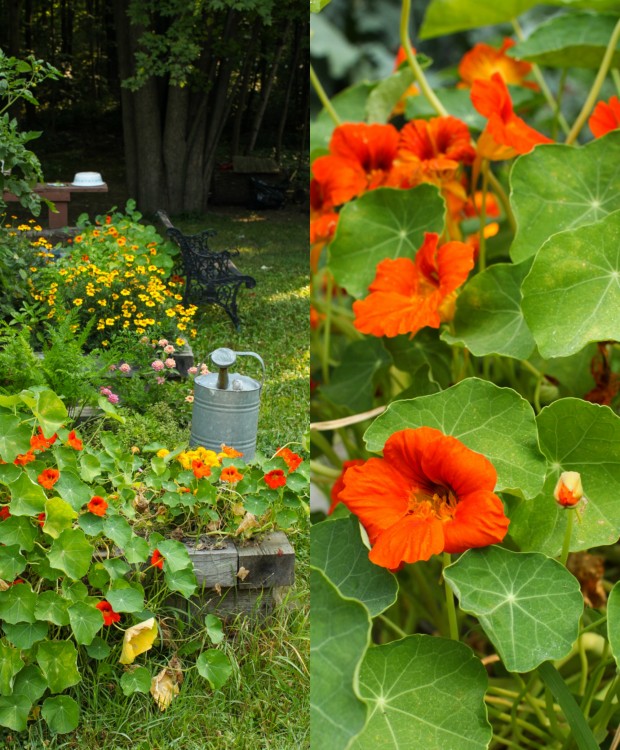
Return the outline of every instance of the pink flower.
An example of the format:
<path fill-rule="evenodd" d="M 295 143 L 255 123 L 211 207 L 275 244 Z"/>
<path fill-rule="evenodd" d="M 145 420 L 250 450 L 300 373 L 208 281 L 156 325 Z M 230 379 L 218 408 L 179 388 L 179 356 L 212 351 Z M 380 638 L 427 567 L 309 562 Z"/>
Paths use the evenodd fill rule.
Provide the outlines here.
<path fill-rule="evenodd" d="M 117 404 L 119 401 L 119 396 L 113 393 L 110 393 L 107 398 L 109 402 L 113 404 Z"/>
<path fill-rule="evenodd" d="M 128 363 L 124 363 L 119 366 L 119 371 L 125 374 L 129 373 L 131 371 L 131 367 Z"/>
<path fill-rule="evenodd" d="M 170 369 L 175 367 L 176 363 L 174 359 L 172 358 L 167 358 L 164 363 L 166 367 Z"/>
<path fill-rule="evenodd" d="M 108 397 L 112 392 L 109 388 L 105 387 L 101 387 L 100 390 L 100 394 L 106 397 Z"/>
<path fill-rule="evenodd" d="M 185 398 L 185 401 L 189 403 L 193 403 L 194 401 L 194 396 L 192 393 Z"/>
<path fill-rule="evenodd" d="M 167 354 L 171 354 L 175 352 L 175 347 L 169 344 L 165 346 L 164 345 L 163 352 Z"/>
<path fill-rule="evenodd" d="M 194 375 L 197 374 L 198 370 L 198 368 L 194 366 L 193 366 L 189 368 L 188 367 L 188 372 L 190 375 Z"/>
<path fill-rule="evenodd" d="M 108 369 L 110 370 L 108 371 L 115 371 L 117 369 L 115 364 L 111 364 Z"/>
<path fill-rule="evenodd" d="M 203 364 L 200 365 L 200 371 L 201 375 L 205 375 L 209 374 L 209 371 L 207 365 L 203 363 Z"/>
<path fill-rule="evenodd" d="M 158 346 L 163 347 L 167 346 L 168 345 L 168 341 L 169 340 L 161 338 L 157 343 Z"/>
<path fill-rule="evenodd" d="M 165 383 L 166 382 L 166 378 L 160 376 L 156 378 L 156 383 L 159 385 L 161 385 Z"/>
<path fill-rule="evenodd" d="M 151 365 L 152 369 L 153 369 L 158 372 L 164 369 L 165 365 L 160 359 L 153 361 Z"/>

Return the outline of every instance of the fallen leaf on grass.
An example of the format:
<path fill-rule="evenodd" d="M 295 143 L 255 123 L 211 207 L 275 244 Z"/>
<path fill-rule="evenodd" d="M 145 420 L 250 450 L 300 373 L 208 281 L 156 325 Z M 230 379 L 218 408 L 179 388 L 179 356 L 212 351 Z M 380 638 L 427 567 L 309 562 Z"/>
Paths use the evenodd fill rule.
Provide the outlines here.
<path fill-rule="evenodd" d="M 179 688 L 174 671 L 164 667 L 156 676 L 152 678 L 150 692 L 153 698 L 159 707 L 163 712 L 170 704 L 174 698 L 179 692 Z"/>
<path fill-rule="evenodd" d="M 155 618 L 149 618 L 149 619 L 129 628 L 125 631 L 121 656 L 119 660 L 120 664 L 131 664 L 138 655 L 150 649 L 158 635 L 158 630 Z"/>
<path fill-rule="evenodd" d="M 247 576 L 249 575 L 250 571 L 242 566 L 243 567 L 240 567 L 238 571 L 237 576 L 241 581 L 244 581 Z"/>

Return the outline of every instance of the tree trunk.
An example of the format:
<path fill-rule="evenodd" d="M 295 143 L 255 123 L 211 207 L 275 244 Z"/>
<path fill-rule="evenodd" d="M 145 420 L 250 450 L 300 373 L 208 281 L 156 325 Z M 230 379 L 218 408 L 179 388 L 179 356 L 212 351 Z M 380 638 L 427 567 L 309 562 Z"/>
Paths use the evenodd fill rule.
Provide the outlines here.
<path fill-rule="evenodd" d="M 8 13 L 7 44 L 7 55 L 17 57 L 21 53 L 20 33 L 22 6 L 22 0 L 9 0 L 7 9 Z"/>
<path fill-rule="evenodd" d="M 185 172 L 187 164 L 187 129 L 189 109 L 189 91 L 188 87 L 169 86 L 163 139 L 163 155 L 165 168 L 167 189 L 167 210 L 173 215 L 184 211 L 185 183 Z"/>
<path fill-rule="evenodd" d="M 301 53 L 300 27 L 299 23 L 295 28 L 293 45 L 294 49 L 292 60 L 290 62 L 288 81 L 283 105 L 276 138 L 275 151 L 275 158 L 279 164 L 281 155 L 284 131 L 287 123 L 293 85 L 296 81 L 297 77 L 297 70 L 299 65 Z"/>

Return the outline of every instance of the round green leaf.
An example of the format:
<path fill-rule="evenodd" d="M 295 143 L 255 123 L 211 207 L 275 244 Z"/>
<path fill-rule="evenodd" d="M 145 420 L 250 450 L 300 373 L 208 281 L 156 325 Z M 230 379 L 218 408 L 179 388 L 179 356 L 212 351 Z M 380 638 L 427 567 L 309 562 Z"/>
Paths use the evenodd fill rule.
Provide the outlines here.
<path fill-rule="evenodd" d="M 14 731 L 24 731 L 27 727 L 27 719 L 31 709 L 32 703 L 28 697 L 22 694 L 16 694 L 0 698 L 0 725 L 8 728 Z"/>
<path fill-rule="evenodd" d="M 532 31 L 528 38 L 517 43 L 507 54 L 512 57 L 548 67 L 570 68 L 574 67 L 598 69 L 601 63 L 618 19 L 618 15 L 583 11 L 552 17 Z M 620 49 L 612 57 L 611 67 L 617 67 L 620 63 Z"/>
<path fill-rule="evenodd" d="M 20 671 L 24 665 L 24 662 L 21 658 L 20 648 L 11 646 L 0 641 L 0 695 L 11 695 L 13 691 L 14 678 Z"/>
<path fill-rule="evenodd" d="M 8 581 L 13 581 L 26 567 L 26 559 L 21 555 L 19 545 L 15 544 L 10 546 L 0 547 L 0 579 Z"/>
<path fill-rule="evenodd" d="M 35 623 L 35 608 L 37 596 L 31 589 L 29 584 L 23 583 L 10 586 L 6 591 L 0 591 L 0 620 L 12 624 L 22 622 Z"/>
<path fill-rule="evenodd" d="M 30 449 L 30 439 L 32 432 L 28 425 L 22 424 L 22 420 L 18 416 L 14 415 L 1 414 L 0 417 L 0 458 L 8 464 L 12 464 L 17 455 L 25 453 Z"/>
<path fill-rule="evenodd" d="M 620 505 L 617 500 L 620 495 L 620 418 L 608 407 L 590 403 L 579 399 L 567 398 L 556 401 L 544 408 L 537 417 L 540 447 L 549 462 L 549 472 L 540 496 L 532 501 L 510 500 L 510 535 L 522 550 L 535 550 L 554 556 L 560 553 L 566 525 L 568 511 L 556 503 L 552 493 L 562 471 L 580 472 L 587 503 L 580 506 L 573 525 L 570 547 L 571 551 L 585 550 L 596 546 L 613 544 L 618 538 L 620 531 Z"/>
<path fill-rule="evenodd" d="M 105 659 L 109 656 L 111 649 L 107 642 L 98 636 L 95 636 L 92 642 L 85 647 L 89 657 L 96 660 L 101 660 Z"/>
<path fill-rule="evenodd" d="M 371 191 L 348 203 L 342 208 L 335 236 L 329 248 L 329 266 L 337 281 L 354 297 L 363 297 L 367 294 L 369 284 L 374 280 L 377 263 L 386 258 L 414 257 L 423 240 L 425 231 L 441 233 L 443 229 L 445 206 L 437 189 L 427 183 L 410 190 L 383 188 Z"/>
<path fill-rule="evenodd" d="M 29 552 L 33 550 L 36 537 L 37 537 L 37 530 L 29 518 L 20 516 L 12 516 L 0 523 L 0 543 L 10 546 L 17 545 L 20 550 L 24 550 Z"/>
<path fill-rule="evenodd" d="M 19 649 L 27 649 L 31 648 L 33 644 L 46 638 L 48 633 L 48 624 L 45 622 L 38 621 L 33 623 L 24 622 L 13 624 L 3 623 L 3 629 L 9 642 Z"/>
<path fill-rule="evenodd" d="M 44 641 L 37 646 L 36 659 L 52 693 L 58 693 L 63 691 L 67 688 L 80 682 L 81 677 L 77 668 L 77 650 L 71 641 L 56 640 L 58 641 Z"/>
<path fill-rule="evenodd" d="M 313 745 L 334 750 L 344 750 L 349 747 L 352 738 L 360 732 L 366 721 L 367 707 L 359 698 L 357 687 L 359 666 L 369 644 L 371 622 L 368 611 L 362 604 L 354 600 L 344 598 L 322 572 L 315 568 L 311 568 L 311 582 L 313 615 L 311 619 L 311 653 L 312 675 L 310 686 L 310 709 L 311 731 Z"/>
<path fill-rule="evenodd" d="M 70 732 L 78 727 L 80 711 L 77 702 L 72 698 L 68 696 L 57 696 L 47 698 L 42 705 L 41 713 L 46 722 L 53 733 L 61 734 Z"/>
<path fill-rule="evenodd" d="M 514 261 L 519 262 L 534 255 L 548 238 L 560 231 L 576 229 L 580 226 L 596 222 L 620 208 L 620 192 L 617 188 L 618 183 L 617 166 L 620 160 L 620 131 L 614 131 L 581 147 L 553 144 L 538 146 L 528 154 L 518 157 L 510 173 L 511 201 L 517 222 L 517 231 L 510 252 Z"/>
<path fill-rule="evenodd" d="M 500 3 L 489 0 L 432 0 L 428 6 L 420 33 L 420 38 L 425 39 L 474 28 L 506 22 L 516 18 L 530 8 L 537 4 L 537 0 L 504 0 Z"/>
<path fill-rule="evenodd" d="M 83 506 L 90 501 L 93 494 L 90 487 L 82 481 L 75 471 L 67 469 L 61 472 L 60 478 L 54 486 L 54 491 L 58 493 L 71 507 L 75 511 L 80 511 Z"/>
<path fill-rule="evenodd" d="M 67 422 L 68 416 L 67 410 L 63 401 L 51 390 L 44 390 L 36 393 L 36 403 L 33 412 L 45 436 L 51 436 L 61 427 Z"/>
<path fill-rule="evenodd" d="M 98 457 L 95 455 L 88 453 L 81 453 L 79 458 L 80 468 L 80 476 L 83 481 L 87 483 L 92 483 L 94 479 L 102 473 L 102 467 Z"/>
<path fill-rule="evenodd" d="M 198 585 L 194 571 L 193 566 L 176 571 L 164 570 L 164 576 L 166 584 L 171 591 L 177 591 L 187 598 L 192 596 L 195 592 Z"/>
<path fill-rule="evenodd" d="M 18 694 L 26 696 L 33 703 L 39 699 L 44 693 L 48 686 L 46 681 L 40 669 L 34 663 L 26 666 L 16 675 L 13 686 L 13 694 Z"/>
<path fill-rule="evenodd" d="M 77 528 L 63 530 L 52 545 L 48 556 L 50 563 L 53 567 L 63 571 L 72 579 L 77 580 L 86 575 L 89 569 L 94 548 L 87 540 L 82 530 Z"/>
<path fill-rule="evenodd" d="M 77 602 L 68 608 L 68 612 L 71 628 L 75 637 L 76 643 L 83 645 L 89 645 L 97 633 L 103 625 L 104 619 L 101 611 L 94 606 L 83 602 Z"/>
<path fill-rule="evenodd" d="M 18 478 L 9 485 L 11 496 L 10 513 L 15 516 L 30 516 L 37 515 L 44 512 L 47 497 L 42 487 L 38 484 L 32 481 L 26 473 L 22 472 Z"/>
<path fill-rule="evenodd" d="M 609 643 L 618 668 L 620 668 L 620 581 L 617 581 L 613 587 L 608 597 L 607 604 L 607 627 Z"/>
<path fill-rule="evenodd" d="M 479 550 L 468 550 L 456 562 L 445 569 L 444 577 L 459 599 L 461 608 L 476 616 L 501 657 L 506 669 L 513 672 L 528 672 L 547 660 L 561 659 L 569 652 L 578 635 L 579 621 L 583 611 L 583 599 L 577 579 L 558 562 L 538 553 L 517 553 L 495 545 Z"/>
<path fill-rule="evenodd" d="M 150 549 L 147 541 L 141 537 L 133 535 L 124 547 L 123 550 L 125 559 L 131 564 L 141 563 L 145 562 L 149 557 Z"/>
<path fill-rule="evenodd" d="M 196 662 L 196 666 L 200 675 L 208 680 L 213 690 L 220 689 L 226 682 L 232 674 L 232 666 L 227 655 L 221 651 L 210 649 L 201 653 Z"/>
<path fill-rule="evenodd" d="M 362 542 L 358 520 L 354 517 L 321 522 L 311 527 L 311 564 L 322 571 L 343 597 L 354 599 L 366 605 L 372 618 L 384 611 L 395 602 L 398 590 L 398 584 L 394 575 L 387 570 L 371 563 L 368 558 L 368 550 Z"/>
<path fill-rule="evenodd" d="M 120 683 L 123 693 L 126 697 L 136 692 L 143 693 L 148 693 L 151 685 L 151 673 L 145 666 L 140 666 L 123 673 Z"/>
<path fill-rule="evenodd" d="M 64 626 L 69 624 L 68 603 L 64 598 L 54 591 L 49 590 L 39 593 L 36 599 L 35 612 L 37 620 L 45 620 L 53 623 L 59 626 Z"/>
<path fill-rule="evenodd" d="M 400 750 L 406 748 L 452 748 L 460 750 L 482 750 L 488 747 L 493 732 L 487 720 L 484 696 L 488 682 L 486 671 L 468 646 L 441 638 L 422 635 L 413 635 L 398 641 L 369 649 L 362 663 L 360 674 L 360 694 L 370 707 L 369 719 L 363 730 L 351 744 L 351 750 Z"/>
<path fill-rule="evenodd" d="M 219 618 L 212 614 L 207 614 L 205 618 L 205 624 L 210 641 L 215 645 L 216 645 L 222 642 L 225 636 L 224 635 L 222 622 Z"/>
<path fill-rule="evenodd" d="M 173 572 L 192 567 L 192 563 L 186 546 L 180 542 L 172 539 L 168 539 L 158 543 L 157 548 L 165 559 L 164 569 Z"/>
<path fill-rule="evenodd" d="M 484 356 L 488 354 L 497 354 L 518 359 L 527 359 L 532 353 L 535 347 L 534 340 L 521 312 L 521 284 L 532 264 L 527 261 L 516 265 L 500 263 L 492 266 L 470 279 L 457 298 L 453 335 L 445 331 L 442 336 L 443 340 L 449 343 L 465 346 L 476 356 Z"/>
<path fill-rule="evenodd" d="M 105 596 L 115 612 L 140 612 L 144 607 L 144 591 L 140 585 L 133 586 L 127 581 L 123 579 L 113 580 Z"/>
<path fill-rule="evenodd" d="M 124 549 L 125 545 L 132 539 L 132 530 L 130 524 L 123 516 L 117 515 L 115 516 L 106 516 L 104 520 L 104 532 L 119 548 Z"/>
<path fill-rule="evenodd" d="M 487 457 L 493 464 L 497 472 L 497 490 L 511 490 L 526 497 L 535 497 L 540 491 L 545 477 L 545 461 L 538 448 L 535 418 L 530 404 L 512 389 L 499 387 L 487 381 L 471 377 L 442 392 L 409 400 L 392 402 L 385 413 L 376 419 L 363 436 L 370 451 L 380 451 L 389 436 L 399 430 L 424 426 L 435 428 L 458 439 L 471 449 Z"/>
<path fill-rule="evenodd" d="M 45 522 L 43 526 L 43 531 L 52 537 L 56 539 L 63 530 L 71 528 L 74 520 L 78 515 L 76 511 L 66 501 L 59 497 L 54 497 L 46 501 L 45 508 Z"/>
<path fill-rule="evenodd" d="M 577 352 L 589 343 L 607 340 L 620 340 L 620 255 L 617 250 L 620 243 L 620 210 L 596 223 L 556 234 L 545 243 L 536 255 L 530 272 L 523 283 L 523 313 L 537 343 L 541 356 L 550 358 L 567 356 Z"/>

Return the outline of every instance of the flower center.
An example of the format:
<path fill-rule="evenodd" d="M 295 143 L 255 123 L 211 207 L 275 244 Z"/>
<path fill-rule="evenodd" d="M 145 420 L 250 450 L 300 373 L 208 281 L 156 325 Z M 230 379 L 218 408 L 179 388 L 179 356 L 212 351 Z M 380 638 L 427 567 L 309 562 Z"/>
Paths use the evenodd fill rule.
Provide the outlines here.
<path fill-rule="evenodd" d="M 409 499 L 408 515 L 416 515 L 423 518 L 427 518 L 433 516 L 438 520 L 443 522 L 452 520 L 455 514 L 458 499 L 451 488 L 438 485 L 431 488 L 419 489 L 421 488 L 414 488 Z"/>

